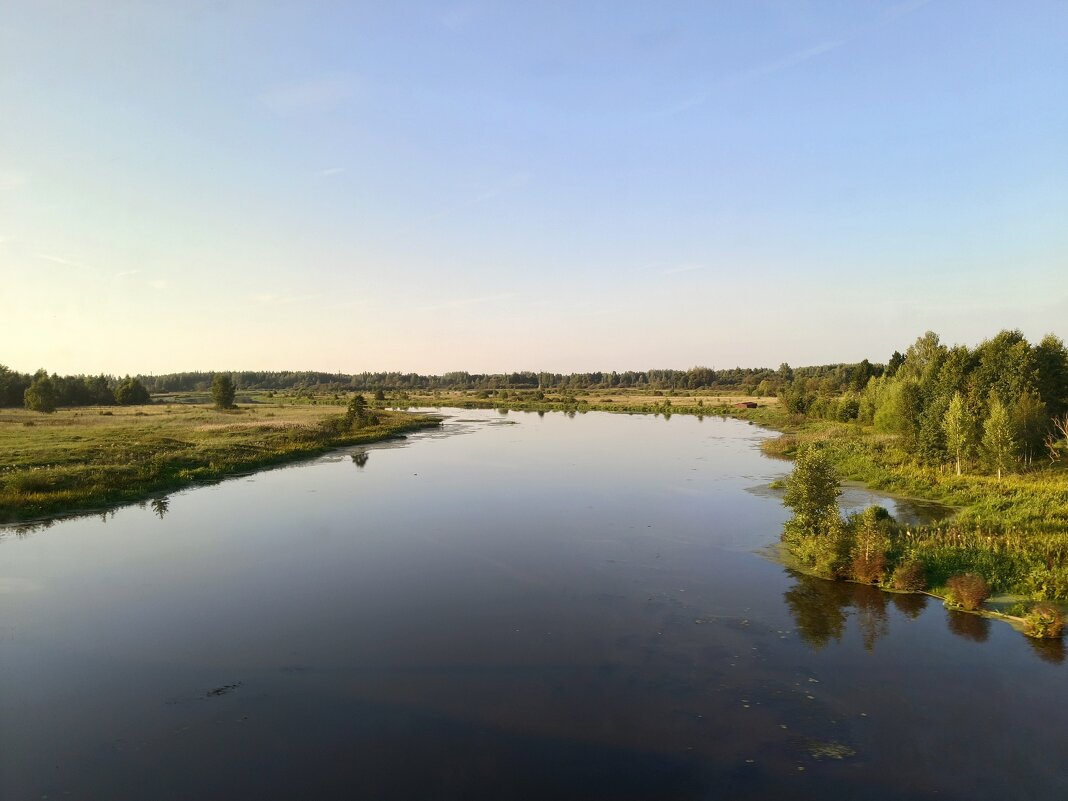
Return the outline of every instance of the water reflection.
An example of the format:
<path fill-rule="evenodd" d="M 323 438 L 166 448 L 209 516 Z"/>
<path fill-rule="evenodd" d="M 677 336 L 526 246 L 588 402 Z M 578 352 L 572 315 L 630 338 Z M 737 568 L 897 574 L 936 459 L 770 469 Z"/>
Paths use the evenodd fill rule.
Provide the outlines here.
<path fill-rule="evenodd" d="M 853 584 L 853 602 L 857 611 L 857 619 L 864 645 L 866 651 L 873 651 L 877 640 L 889 632 L 887 617 L 887 594 L 871 586 Z"/>
<path fill-rule="evenodd" d="M 1028 637 L 1027 639 L 1033 650 L 1043 661 L 1055 664 L 1064 664 L 1066 657 L 1066 648 L 1064 638 L 1044 639 L 1039 639 Z"/>
<path fill-rule="evenodd" d="M 850 610 L 854 613 L 865 651 L 873 651 L 878 640 L 890 633 L 887 610 L 891 601 L 910 618 L 916 617 L 926 605 L 925 596 L 909 596 L 886 593 L 873 586 L 844 582 L 833 582 L 788 571 L 797 583 L 784 593 L 784 599 L 793 617 L 800 637 L 815 650 L 821 650 L 832 641 L 840 642 L 845 634 Z"/>
<path fill-rule="evenodd" d="M 985 642 L 989 639 L 991 623 L 989 619 L 976 614 L 972 614 L 953 610 L 947 610 L 947 624 L 950 631 L 954 634 L 964 639 L 980 643 Z"/>
<path fill-rule="evenodd" d="M 153 512 L 155 514 L 162 520 L 169 510 L 169 498 L 165 497 L 151 499 L 150 505 Z"/>
<path fill-rule="evenodd" d="M 866 651 L 874 652 L 876 643 L 891 632 L 887 610 L 891 605 L 908 620 L 918 620 L 930 601 L 927 595 L 887 592 L 868 585 L 825 580 L 786 570 L 796 583 L 782 594 L 801 640 L 817 652 L 830 644 L 842 642 L 848 628 L 848 621 L 851 615 L 855 618 L 857 631 Z M 991 636 L 993 621 L 980 615 L 946 609 L 946 622 L 948 630 L 957 637 L 975 643 L 987 643 Z M 1068 658 L 1068 651 L 1064 639 L 1043 639 L 1025 638 L 1039 659 L 1052 664 L 1063 664 Z"/>
<path fill-rule="evenodd" d="M 357 453 L 353 453 L 351 457 L 352 462 L 360 469 L 364 468 L 369 460 L 369 453 L 365 451 L 362 451 Z"/>
<path fill-rule="evenodd" d="M 849 603 L 848 597 L 841 591 L 841 586 L 833 582 L 817 579 L 788 571 L 797 581 L 796 585 L 784 593 L 784 599 L 793 617 L 801 638 L 815 650 L 820 650 L 832 640 L 840 641 L 845 630 L 846 618 L 846 608 Z"/>
<path fill-rule="evenodd" d="M 928 601 L 928 596 L 920 594 L 906 593 L 893 593 L 891 596 L 892 601 L 897 610 L 910 619 L 917 619 L 926 608 Z"/>

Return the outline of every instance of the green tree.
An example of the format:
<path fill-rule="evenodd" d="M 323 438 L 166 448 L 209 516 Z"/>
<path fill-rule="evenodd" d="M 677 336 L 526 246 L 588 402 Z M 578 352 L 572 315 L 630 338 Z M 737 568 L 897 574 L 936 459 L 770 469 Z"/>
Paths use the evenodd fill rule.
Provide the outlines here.
<path fill-rule="evenodd" d="M 41 370 L 35 376 L 29 387 L 24 391 L 24 405 L 28 410 L 46 413 L 53 413 L 56 408 L 57 397 L 54 384 L 45 371 Z"/>
<path fill-rule="evenodd" d="M 25 392 L 31 382 L 30 377 L 12 370 L 0 364 L 0 406 L 7 407 L 16 407 L 23 404 Z"/>
<path fill-rule="evenodd" d="M 366 399 L 362 394 L 356 394 L 350 401 L 344 418 L 348 429 L 355 429 L 362 428 L 370 424 L 376 424 L 378 421 L 378 417 L 369 411 Z"/>
<path fill-rule="evenodd" d="M 1037 392 L 1025 392 L 1017 400 L 1011 410 L 1011 421 L 1014 432 L 1018 440 L 1019 451 L 1025 464 L 1029 466 L 1032 464 L 1035 454 L 1041 452 L 1049 423 L 1046 406 Z"/>
<path fill-rule="evenodd" d="M 877 402 L 874 418 L 874 424 L 877 430 L 888 433 L 900 434 L 903 447 L 910 453 L 914 454 L 917 448 L 921 422 L 921 398 L 919 384 L 913 379 L 903 378 L 899 376 L 887 385 L 884 396 Z"/>
<path fill-rule="evenodd" d="M 150 396 L 147 390 L 141 382 L 136 378 L 126 377 L 116 387 L 114 391 L 115 402 L 121 405 L 141 405 L 149 402 Z"/>
<path fill-rule="evenodd" d="M 963 398 L 959 392 L 955 392 L 943 418 L 943 427 L 948 451 L 954 456 L 956 464 L 956 473 L 959 477 L 962 472 L 962 459 L 966 456 L 973 445 L 974 437 L 974 426 Z"/>
<path fill-rule="evenodd" d="M 891 540 L 888 528 L 891 518 L 884 508 L 872 505 L 851 519 L 853 532 L 851 573 L 857 581 L 868 583 L 883 582 L 888 562 L 887 555 L 891 545 Z"/>
<path fill-rule="evenodd" d="M 1068 352 L 1062 340 L 1052 334 L 1047 334 L 1033 351 L 1038 373 L 1037 380 L 1039 392 L 1051 417 L 1059 417 L 1068 411 Z"/>
<path fill-rule="evenodd" d="M 1012 423 L 1008 411 L 996 394 L 992 392 L 988 416 L 985 422 L 982 442 L 984 451 L 992 468 L 996 470 L 999 482 L 1004 470 L 1008 468 L 1015 453 L 1016 443 Z"/>
<path fill-rule="evenodd" d="M 220 409 L 230 409 L 234 408 L 234 402 L 236 391 L 232 378 L 229 374 L 217 373 L 212 380 L 212 397 L 216 407 Z"/>
<path fill-rule="evenodd" d="M 783 503 L 795 512 L 784 528 L 781 540 L 801 565 L 827 577 L 834 577 L 840 574 L 848 559 L 850 547 L 850 534 L 838 510 L 837 499 L 840 494 L 837 472 L 824 452 L 814 447 L 803 447 L 798 453 L 794 470 L 787 481 Z"/>
<path fill-rule="evenodd" d="M 888 377 L 893 377 L 904 363 L 905 361 L 905 356 L 896 350 L 892 355 L 889 360 L 884 374 Z"/>

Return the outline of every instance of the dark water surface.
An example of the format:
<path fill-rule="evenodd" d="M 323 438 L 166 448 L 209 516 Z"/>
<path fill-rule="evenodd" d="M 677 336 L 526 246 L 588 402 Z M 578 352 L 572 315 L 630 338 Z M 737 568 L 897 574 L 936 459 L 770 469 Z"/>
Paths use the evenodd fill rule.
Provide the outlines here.
<path fill-rule="evenodd" d="M 174 495 L 162 502 L 0 538 L 0 799 L 106 799 L 1067 799 L 1068 790 L 1068 671 L 1060 643 L 1039 648 L 1005 625 L 948 613 L 937 601 L 799 578 L 753 552 L 775 540 L 787 511 L 768 493 L 752 492 L 789 468 L 759 455 L 760 430 L 736 421 L 593 414 L 577 416 L 457 412 L 440 433 L 417 435 L 402 446 L 358 450 Z"/>

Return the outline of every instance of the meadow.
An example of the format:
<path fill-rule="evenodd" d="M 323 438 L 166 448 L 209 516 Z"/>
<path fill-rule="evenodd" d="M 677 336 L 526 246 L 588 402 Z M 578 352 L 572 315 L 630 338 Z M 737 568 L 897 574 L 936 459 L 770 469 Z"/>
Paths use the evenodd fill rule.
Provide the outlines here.
<path fill-rule="evenodd" d="M 212 407 L 206 394 L 157 397 L 156 403 L 140 406 L 81 407 L 44 414 L 18 409 L 0 409 L 0 453 L 5 454 L 0 469 L 0 522 L 17 522 L 59 513 L 98 509 L 272 465 L 321 453 L 336 447 L 380 440 L 439 422 L 433 417 L 380 410 L 377 422 L 357 430 L 340 432 L 329 422 L 345 412 L 344 401 L 329 395 L 312 399 L 270 395 L 242 396 L 236 410 L 219 410 Z"/>

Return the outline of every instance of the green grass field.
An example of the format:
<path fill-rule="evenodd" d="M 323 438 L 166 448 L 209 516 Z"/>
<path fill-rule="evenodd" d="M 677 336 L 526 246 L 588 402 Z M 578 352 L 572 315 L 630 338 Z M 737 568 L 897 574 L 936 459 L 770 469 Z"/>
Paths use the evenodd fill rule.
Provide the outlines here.
<path fill-rule="evenodd" d="M 345 408 L 331 397 L 316 398 L 314 404 L 289 398 L 255 398 L 259 401 L 228 412 L 189 402 L 205 398 L 185 396 L 137 407 L 85 407 L 44 414 L 20 410 L 0 410 L 0 522 L 23 521 L 58 513 L 97 509 L 146 498 L 154 493 L 171 490 L 318 453 L 340 446 L 380 440 L 438 422 L 431 417 L 381 411 L 379 424 L 339 435 L 321 424 L 329 417 L 342 414 Z"/>

